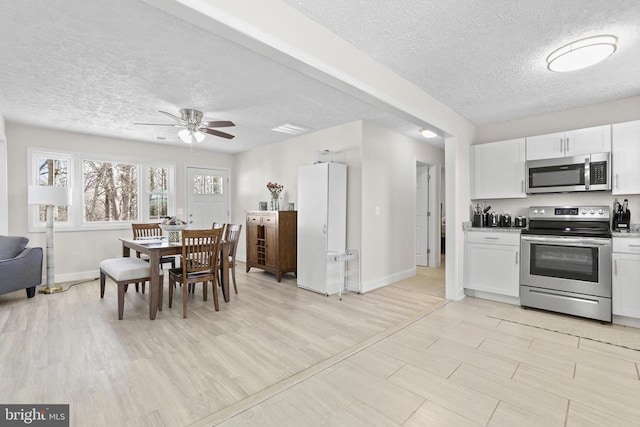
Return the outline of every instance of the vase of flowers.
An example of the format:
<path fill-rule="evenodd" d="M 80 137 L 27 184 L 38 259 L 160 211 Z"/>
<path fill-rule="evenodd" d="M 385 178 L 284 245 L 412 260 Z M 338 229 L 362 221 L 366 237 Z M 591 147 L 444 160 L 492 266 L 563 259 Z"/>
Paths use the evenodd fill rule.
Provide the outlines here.
<path fill-rule="evenodd" d="M 284 187 L 276 182 L 275 183 L 270 181 L 266 185 L 271 195 L 271 210 L 278 211 L 279 209 L 279 201 L 280 195 Z"/>

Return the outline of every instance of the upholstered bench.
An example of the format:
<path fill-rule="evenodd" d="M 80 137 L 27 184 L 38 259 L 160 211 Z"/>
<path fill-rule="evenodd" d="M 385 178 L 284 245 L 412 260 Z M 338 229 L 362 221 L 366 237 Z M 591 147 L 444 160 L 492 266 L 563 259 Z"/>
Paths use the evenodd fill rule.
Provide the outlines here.
<path fill-rule="evenodd" d="M 136 257 L 122 257 L 103 260 L 99 265 L 100 271 L 100 296 L 104 299 L 106 277 L 108 277 L 118 285 L 118 315 L 120 321 L 123 317 L 124 301 L 124 296 L 127 284 L 150 281 L 150 266 L 148 262 Z M 163 292 L 161 291 L 159 297 L 159 304 L 162 304 L 162 296 Z M 164 274 L 161 269 L 160 275 Z"/>

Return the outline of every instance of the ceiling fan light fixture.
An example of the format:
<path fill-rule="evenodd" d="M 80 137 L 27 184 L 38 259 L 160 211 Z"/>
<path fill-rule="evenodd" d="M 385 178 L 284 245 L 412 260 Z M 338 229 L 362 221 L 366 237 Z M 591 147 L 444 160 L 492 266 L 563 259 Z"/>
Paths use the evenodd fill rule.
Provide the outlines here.
<path fill-rule="evenodd" d="M 421 128 L 419 131 L 419 132 L 423 137 L 428 138 L 434 138 L 438 137 L 438 134 L 428 129 Z"/>
<path fill-rule="evenodd" d="M 556 72 L 566 72 L 578 70 L 586 68 L 602 61 L 611 55 L 616 51 L 618 39 L 614 36 L 610 35 L 599 35 L 585 38 L 572 42 L 561 47 L 552 52 L 546 59 L 548 70 Z"/>
<path fill-rule="evenodd" d="M 179 138 L 184 142 L 186 143 L 201 142 L 205 139 L 205 134 L 201 132 L 195 131 L 197 132 L 194 132 L 188 129 L 183 129 L 178 132 L 178 134 Z"/>

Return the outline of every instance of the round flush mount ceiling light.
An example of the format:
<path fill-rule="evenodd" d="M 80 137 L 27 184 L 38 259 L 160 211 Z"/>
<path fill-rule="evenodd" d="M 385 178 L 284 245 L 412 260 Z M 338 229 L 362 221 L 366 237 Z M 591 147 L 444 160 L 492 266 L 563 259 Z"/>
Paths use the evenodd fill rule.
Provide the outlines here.
<path fill-rule="evenodd" d="M 422 129 L 419 130 L 419 132 L 423 137 L 428 138 L 434 138 L 438 136 L 436 133 L 430 130 L 422 128 Z"/>
<path fill-rule="evenodd" d="M 550 54 L 547 58 L 547 67 L 550 71 L 559 72 L 565 72 L 577 70 L 589 67 L 605 59 L 615 52 L 617 48 L 617 37 L 610 35 L 601 35 L 586 38 L 572 42 L 557 49 Z"/>

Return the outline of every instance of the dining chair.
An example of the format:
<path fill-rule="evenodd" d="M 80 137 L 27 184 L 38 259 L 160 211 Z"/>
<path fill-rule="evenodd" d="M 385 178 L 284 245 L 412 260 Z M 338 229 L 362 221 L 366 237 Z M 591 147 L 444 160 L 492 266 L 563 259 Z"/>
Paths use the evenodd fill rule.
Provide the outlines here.
<path fill-rule="evenodd" d="M 228 249 L 229 257 L 228 263 L 228 267 L 231 271 L 234 289 L 236 294 L 238 294 L 236 282 L 235 268 L 236 264 L 236 254 L 239 240 L 241 232 L 242 226 L 241 224 L 227 224 L 225 230 L 224 239 L 229 245 Z"/>
<path fill-rule="evenodd" d="M 158 223 L 132 223 L 133 236 L 134 240 L 148 239 L 162 236 L 162 230 Z M 160 268 L 163 264 L 170 263 L 172 268 L 175 268 L 175 256 L 165 256 L 160 258 Z M 145 293 L 145 283 L 142 283 L 142 293 Z M 136 254 L 138 258 L 141 258 L 141 254 L 137 252 Z M 138 291 L 138 283 L 136 283 L 136 291 Z M 144 261 L 148 261 L 148 258 L 144 257 Z"/>
<path fill-rule="evenodd" d="M 208 283 L 212 282 L 212 287 L 215 311 L 219 311 L 219 306 L 217 290 L 218 263 L 220 244 L 222 237 L 222 228 L 217 229 L 195 230 L 182 230 L 182 250 L 181 267 L 171 269 L 169 273 L 169 307 L 171 309 L 175 284 L 180 281 L 182 288 L 183 318 L 187 318 L 187 297 L 190 284 L 203 283 L 203 300 L 207 301 L 207 291 Z"/>
<path fill-rule="evenodd" d="M 216 229 L 220 228 L 223 229 L 223 236 L 224 234 L 225 224 L 221 223 L 213 222 L 212 227 L 212 229 Z"/>

